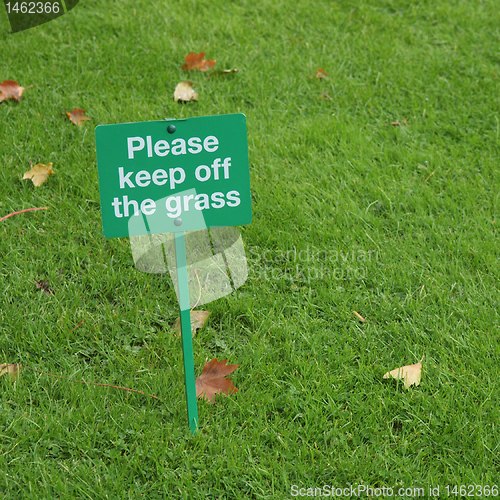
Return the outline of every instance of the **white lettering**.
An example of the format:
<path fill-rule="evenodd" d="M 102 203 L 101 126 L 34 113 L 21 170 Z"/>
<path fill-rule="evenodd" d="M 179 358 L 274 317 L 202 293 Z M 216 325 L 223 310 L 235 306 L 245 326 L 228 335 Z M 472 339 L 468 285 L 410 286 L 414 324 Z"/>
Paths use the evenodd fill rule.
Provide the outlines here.
<path fill-rule="evenodd" d="M 214 180 L 219 180 L 219 174 L 220 160 L 221 160 L 220 158 L 216 158 L 211 166 L 213 170 L 214 174 Z"/>
<path fill-rule="evenodd" d="M 143 150 L 146 145 L 146 153 L 148 158 L 153 157 L 153 154 L 159 157 L 167 156 L 171 151 L 173 155 L 184 155 L 188 153 L 197 154 L 204 150 L 210 153 L 216 152 L 219 146 L 218 138 L 212 135 L 205 137 L 203 140 L 199 137 L 192 137 L 187 140 L 187 146 L 185 138 L 176 138 L 170 143 L 164 139 L 160 139 L 153 144 L 152 136 L 149 135 L 144 138 L 140 137 L 127 137 L 128 158 L 132 160 L 135 158 L 135 152 Z"/>
<path fill-rule="evenodd" d="M 225 179 L 229 179 L 229 168 L 231 165 L 231 159 L 229 156 L 227 159 L 226 157 L 223 163 L 224 173 L 224 177 Z"/>
<path fill-rule="evenodd" d="M 205 209 L 209 209 L 209 198 L 207 194 L 202 193 L 197 195 L 196 195 L 194 207 L 195 209 L 200 211 Z"/>
<path fill-rule="evenodd" d="M 122 204 L 117 197 L 115 197 L 112 203 L 113 208 L 114 206 L 115 212 L 115 217 L 119 218 L 123 217 L 123 216 L 120 211 L 120 208 L 119 208 L 121 205 Z"/>
<path fill-rule="evenodd" d="M 164 169 L 159 169 L 154 171 L 152 177 L 153 183 L 159 186 L 163 185 L 167 182 L 168 178 L 167 173 Z"/>
<path fill-rule="evenodd" d="M 186 144 L 185 140 L 181 138 L 176 138 L 178 139 L 173 140 L 171 144 L 172 146 L 172 154 L 175 155 L 181 155 L 186 154 Z"/>
<path fill-rule="evenodd" d="M 211 178 L 211 172 L 209 167 L 205 165 L 201 165 L 196 168 L 195 173 L 195 177 L 197 181 L 204 182 Z M 203 178 L 201 174 L 202 168 L 205 172 L 205 174 Z"/>
<path fill-rule="evenodd" d="M 128 148 L 128 158 L 133 160 L 134 156 L 134 151 L 138 151 L 143 149 L 145 144 L 144 140 L 140 137 L 130 137 L 132 138 L 127 138 Z M 139 143 L 137 147 L 134 147 L 133 143 L 135 142 Z"/>
<path fill-rule="evenodd" d="M 156 204 L 154 200 L 150 199 L 146 199 L 142 201 L 140 208 L 141 212 L 145 215 L 152 215 L 155 213 L 156 209 Z"/>
<path fill-rule="evenodd" d="M 204 149 L 208 152 L 213 152 L 217 151 L 219 143 L 217 138 L 214 136 L 207 136 L 204 140 L 203 145 Z"/>
<path fill-rule="evenodd" d="M 216 209 L 224 207 L 225 204 L 224 195 L 222 192 L 213 192 L 211 196 L 212 204 L 211 206 Z"/>
<path fill-rule="evenodd" d="M 241 201 L 239 197 L 240 195 L 238 191 L 232 190 L 234 191 L 229 191 L 226 196 L 227 196 L 227 206 L 232 207 L 236 207 L 240 205 L 240 201 Z"/>
<path fill-rule="evenodd" d="M 146 187 L 150 184 L 151 176 L 149 172 L 144 170 L 142 170 L 136 174 L 135 179 L 136 184 L 140 187 Z"/>
<path fill-rule="evenodd" d="M 188 151 L 193 154 L 196 154 L 202 151 L 201 139 L 197 137 L 193 137 L 188 140 L 188 147 L 189 145 Z"/>
<path fill-rule="evenodd" d="M 123 198 L 124 215 L 125 217 L 129 217 L 129 206 L 132 206 L 134 211 L 134 215 L 138 215 L 139 213 L 139 209 L 137 201 L 133 200 L 128 201 L 128 196 L 124 195 Z"/>
<path fill-rule="evenodd" d="M 131 176 L 133 172 L 131 172 L 127 173 L 124 177 L 124 169 L 120 166 L 118 170 L 119 174 L 119 181 L 120 189 L 124 189 L 125 186 L 125 182 L 131 188 L 135 187 L 131 181 L 130 180 L 130 176 Z"/>
<path fill-rule="evenodd" d="M 154 151 L 157 156 L 162 157 L 168 155 L 170 147 L 167 141 L 165 140 L 160 140 L 155 143 L 154 147 Z"/>
<path fill-rule="evenodd" d="M 166 207 L 169 213 L 167 215 L 171 218 L 176 218 L 180 216 L 181 212 L 181 200 L 180 196 L 172 196 L 167 198 L 166 203 Z M 176 206 L 172 206 L 172 202 L 174 202 Z"/>
<path fill-rule="evenodd" d="M 184 211 L 189 211 L 189 201 L 194 198 L 194 195 L 186 195 L 183 197 Z"/>
<path fill-rule="evenodd" d="M 181 184 L 185 179 L 185 173 L 183 169 L 179 167 L 175 168 L 171 168 L 169 169 L 170 181 L 170 187 L 172 190 L 175 189 L 175 185 L 177 184 Z M 180 175 L 179 179 L 176 179 L 175 175 L 176 173 L 180 173 Z"/>

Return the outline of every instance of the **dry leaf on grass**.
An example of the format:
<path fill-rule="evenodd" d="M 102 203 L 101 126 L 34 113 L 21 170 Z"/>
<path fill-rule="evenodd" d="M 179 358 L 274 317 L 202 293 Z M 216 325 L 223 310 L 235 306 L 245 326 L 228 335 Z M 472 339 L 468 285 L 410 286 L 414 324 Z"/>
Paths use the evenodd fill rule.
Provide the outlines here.
<path fill-rule="evenodd" d="M 328 75 L 327 75 L 326 71 L 321 68 L 318 68 L 315 75 L 310 75 L 310 78 L 324 79 L 328 79 Z"/>
<path fill-rule="evenodd" d="M 21 101 L 23 92 L 24 92 L 25 88 L 19 85 L 18 82 L 10 80 L 4 80 L 0 85 L 0 102 L 4 101 L 11 98 L 17 101 Z"/>
<path fill-rule="evenodd" d="M 2 363 L 4 364 L 0 364 L 0 376 L 3 376 L 4 374 L 8 374 L 11 380 L 15 381 L 16 379 L 17 381 L 18 376 L 21 371 L 22 364 L 14 364 Z"/>
<path fill-rule="evenodd" d="M 203 328 L 207 320 L 210 313 L 209 311 L 199 310 L 195 310 L 190 313 L 191 326 L 192 336 L 193 338 L 197 332 L 197 330 Z M 175 320 L 174 325 L 174 330 L 179 334 L 181 334 L 181 322 L 180 317 Z"/>
<path fill-rule="evenodd" d="M 34 185 L 38 187 L 45 183 L 49 175 L 56 173 L 52 169 L 52 163 L 45 164 L 47 165 L 41 164 L 37 164 L 32 168 L 24 174 L 23 179 L 31 179 Z"/>
<path fill-rule="evenodd" d="M 416 364 L 403 366 L 390 371 L 384 374 L 383 378 L 386 379 L 391 377 L 397 380 L 403 380 L 405 389 L 409 389 L 409 387 L 413 385 L 418 386 L 421 380 L 422 365 L 421 361 L 424 359 L 422 357 L 422 360 Z"/>
<path fill-rule="evenodd" d="M 208 363 L 205 363 L 202 373 L 196 380 L 196 393 L 197 397 L 202 397 L 210 402 L 215 403 L 214 399 L 215 395 L 220 393 L 231 394 L 238 391 L 233 382 L 225 377 L 234 371 L 239 365 L 227 365 L 227 359 L 220 362 L 215 358 Z"/>
<path fill-rule="evenodd" d="M 182 67 L 183 70 L 197 70 L 205 72 L 213 68 L 216 62 L 215 60 L 208 60 L 210 59 L 203 60 L 205 55 L 204 51 L 196 55 L 193 51 L 185 57 L 185 63 Z"/>
<path fill-rule="evenodd" d="M 55 293 L 54 292 L 49 285 L 47 281 L 43 280 L 38 281 L 36 280 L 35 279 L 35 284 L 37 289 L 42 289 L 46 295 L 50 295 Z"/>
<path fill-rule="evenodd" d="M 90 120 L 91 119 L 86 116 L 85 115 L 85 111 L 82 109 L 76 108 L 78 109 L 75 109 L 70 112 L 66 112 L 66 114 L 71 122 L 79 126 L 86 120 Z"/>
<path fill-rule="evenodd" d="M 189 81 L 179 82 L 176 87 L 174 93 L 174 100 L 177 102 L 187 102 L 193 100 L 198 101 L 198 95 L 193 89 L 194 83 Z"/>

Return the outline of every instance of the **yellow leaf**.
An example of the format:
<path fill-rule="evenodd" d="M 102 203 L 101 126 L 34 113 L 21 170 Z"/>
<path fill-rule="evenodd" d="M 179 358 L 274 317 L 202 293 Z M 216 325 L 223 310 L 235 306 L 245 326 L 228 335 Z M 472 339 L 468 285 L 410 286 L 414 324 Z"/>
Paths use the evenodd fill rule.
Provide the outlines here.
<path fill-rule="evenodd" d="M 38 187 L 45 183 L 49 175 L 56 173 L 52 169 L 52 163 L 45 164 L 47 165 L 41 164 L 37 164 L 32 168 L 24 174 L 23 179 L 31 179 L 34 185 Z"/>
<path fill-rule="evenodd" d="M 17 380 L 17 378 L 21 370 L 22 365 L 20 364 L 12 364 L 2 363 L 4 364 L 0 364 L 0 376 L 3 376 L 4 374 L 8 374 L 13 381 Z"/>
<path fill-rule="evenodd" d="M 198 100 L 198 95 L 193 89 L 193 82 L 188 81 L 184 81 L 179 83 L 176 87 L 174 93 L 174 100 L 177 102 L 182 101 L 180 102 L 185 102 L 193 100 Z"/>
<path fill-rule="evenodd" d="M 408 389 L 411 385 L 419 386 L 421 379 L 422 365 L 421 361 L 417 363 L 412 365 L 408 365 L 394 369 L 384 374 L 383 378 L 386 379 L 391 377 L 397 380 L 403 380 L 405 389 Z"/>
<path fill-rule="evenodd" d="M 191 325 L 192 337 L 194 337 L 197 332 L 197 330 L 203 328 L 207 320 L 210 313 L 209 311 L 199 310 L 195 310 L 190 312 Z M 178 317 L 174 323 L 174 327 L 175 331 L 179 334 L 181 333 L 181 321 Z"/>

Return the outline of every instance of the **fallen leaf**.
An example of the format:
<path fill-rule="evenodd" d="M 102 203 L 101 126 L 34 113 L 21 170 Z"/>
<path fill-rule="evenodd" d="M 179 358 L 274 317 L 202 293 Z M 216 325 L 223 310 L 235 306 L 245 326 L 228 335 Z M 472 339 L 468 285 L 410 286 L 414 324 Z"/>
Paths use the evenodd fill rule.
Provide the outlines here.
<path fill-rule="evenodd" d="M 182 67 L 183 70 L 197 70 L 205 72 L 206 71 L 211 70 L 214 66 L 216 62 L 215 60 L 208 60 L 210 59 L 203 60 L 205 55 L 204 51 L 196 55 L 193 51 L 185 57 L 185 63 Z"/>
<path fill-rule="evenodd" d="M 8 80 L 4 80 L 0 85 L 0 102 L 4 101 L 10 98 L 14 99 L 17 101 L 21 101 L 23 92 L 24 92 L 25 88 L 20 86 L 17 81 Z"/>
<path fill-rule="evenodd" d="M 52 169 L 52 163 L 45 164 L 47 165 L 41 164 L 37 164 L 32 168 L 24 174 L 23 179 L 31 179 L 34 185 L 38 187 L 45 183 L 49 175 L 56 173 Z"/>
<path fill-rule="evenodd" d="M 403 380 L 405 389 L 407 389 L 412 385 L 418 386 L 420 384 L 421 378 L 422 365 L 421 361 L 417 363 L 412 365 L 408 365 L 394 369 L 384 374 L 383 378 L 386 379 L 391 377 L 397 380 Z"/>
<path fill-rule="evenodd" d="M 75 109 L 70 112 L 66 112 L 66 114 L 71 122 L 78 126 L 82 124 L 85 120 L 89 120 L 91 119 L 86 116 L 85 115 L 85 111 L 82 109 L 76 108 L 78 109 Z"/>
<path fill-rule="evenodd" d="M 328 92 L 324 92 L 318 96 L 319 99 L 330 100 L 332 100 L 331 97 L 330 97 Z"/>
<path fill-rule="evenodd" d="M 327 75 L 326 71 L 321 68 L 318 68 L 316 72 L 315 76 L 311 75 L 310 78 L 327 79 L 328 79 L 328 75 Z"/>
<path fill-rule="evenodd" d="M 38 281 L 36 280 L 35 279 L 35 284 L 37 289 L 42 289 L 45 293 L 47 295 L 54 294 L 54 292 L 50 287 L 47 281 L 43 280 Z"/>
<path fill-rule="evenodd" d="M 198 101 L 198 95 L 193 89 L 194 83 L 189 81 L 185 81 L 179 83 L 176 87 L 174 93 L 174 100 L 177 102 L 187 102 L 193 100 Z"/>
<path fill-rule="evenodd" d="M 231 394 L 239 390 L 233 385 L 233 382 L 225 377 L 234 371 L 239 365 L 226 365 L 227 359 L 220 362 L 216 358 L 205 364 L 202 373 L 196 380 L 196 393 L 197 397 L 201 396 L 210 402 L 213 402 L 215 395 L 220 393 Z"/>
<path fill-rule="evenodd" d="M 195 310 L 190 312 L 191 325 L 192 337 L 194 337 L 197 332 L 197 330 L 203 328 L 207 320 L 210 313 L 209 311 L 199 310 Z M 177 333 L 181 335 L 181 322 L 180 317 L 175 320 L 174 324 L 174 328 Z"/>
<path fill-rule="evenodd" d="M 8 374 L 11 380 L 15 381 L 16 379 L 17 381 L 18 376 L 21 371 L 22 364 L 12 364 L 2 363 L 4 364 L 0 364 L 0 376 L 3 376 L 4 374 Z"/>

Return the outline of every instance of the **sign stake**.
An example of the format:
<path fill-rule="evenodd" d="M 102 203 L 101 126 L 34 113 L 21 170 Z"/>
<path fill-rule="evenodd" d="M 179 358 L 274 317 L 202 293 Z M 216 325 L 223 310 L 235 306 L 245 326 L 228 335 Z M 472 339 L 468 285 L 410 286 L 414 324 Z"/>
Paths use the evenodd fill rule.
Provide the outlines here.
<path fill-rule="evenodd" d="M 186 250 L 185 234 L 191 232 L 249 224 L 252 219 L 252 205 L 250 183 L 246 118 L 242 113 L 170 120 L 167 125 L 164 120 L 96 126 L 95 134 L 103 233 L 106 238 L 129 237 L 137 242 L 134 258 L 137 268 L 146 272 L 174 272 L 170 256 L 164 255 L 162 237 L 153 238 L 149 236 L 174 233 L 175 252 L 188 422 L 191 431 L 194 435 L 199 427 L 192 335 L 187 260 L 197 257 L 189 241 Z M 241 240 L 221 236 L 217 253 L 208 240 L 208 246 L 213 255 L 214 262 L 223 262 L 217 277 L 210 273 L 211 286 L 206 292 L 208 302 L 225 295 L 245 281 L 247 274 L 243 247 Z M 229 266 L 226 244 L 233 249 L 229 253 L 236 264 Z M 136 238 L 147 237 L 139 243 Z M 164 257 L 170 260 L 165 267 Z M 220 278 L 220 285 L 213 281 Z"/>
<path fill-rule="evenodd" d="M 194 358 L 192 340 L 190 306 L 187 267 L 184 231 L 174 232 L 175 240 L 176 264 L 178 281 L 182 344 L 183 348 L 184 370 L 188 419 L 190 430 L 194 435 L 198 428 L 198 415 L 196 389 L 194 366 Z"/>

